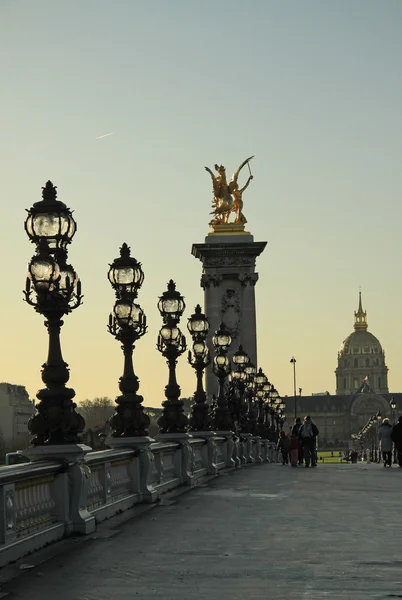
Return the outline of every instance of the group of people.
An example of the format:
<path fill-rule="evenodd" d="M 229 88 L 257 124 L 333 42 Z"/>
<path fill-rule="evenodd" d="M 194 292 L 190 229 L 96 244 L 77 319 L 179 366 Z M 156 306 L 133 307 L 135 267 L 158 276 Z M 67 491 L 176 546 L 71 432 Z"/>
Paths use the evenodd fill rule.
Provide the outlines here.
<path fill-rule="evenodd" d="M 283 465 L 291 464 L 293 468 L 304 464 L 305 467 L 317 467 L 317 458 L 316 439 L 319 433 L 317 426 L 312 421 L 310 416 L 305 416 L 302 424 L 300 417 L 296 419 L 288 436 L 283 430 L 277 443 L 277 449 L 281 452 Z M 384 467 L 392 467 L 392 457 L 393 445 L 394 443 L 397 455 L 398 466 L 402 469 L 402 416 L 400 416 L 396 425 L 392 426 L 388 418 L 384 418 L 382 424 L 379 429 L 378 436 L 384 463 Z"/>
<path fill-rule="evenodd" d="M 379 428 L 378 437 L 380 444 L 384 465 L 384 467 L 392 467 L 392 455 L 393 445 L 394 443 L 397 454 L 397 459 L 399 468 L 402 468 L 402 416 L 400 416 L 396 425 L 392 426 L 388 418 L 384 418 L 382 424 Z"/>
<path fill-rule="evenodd" d="M 289 464 L 289 459 L 292 467 L 303 466 L 303 462 L 306 468 L 311 467 L 317 467 L 316 439 L 319 433 L 317 426 L 312 421 L 310 416 L 306 416 L 302 424 L 300 417 L 295 419 L 295 423 L 290 432 L 289 436 L 282 430 L 277 445 L 277 449 L 281 451 L 283 465 Z"/>

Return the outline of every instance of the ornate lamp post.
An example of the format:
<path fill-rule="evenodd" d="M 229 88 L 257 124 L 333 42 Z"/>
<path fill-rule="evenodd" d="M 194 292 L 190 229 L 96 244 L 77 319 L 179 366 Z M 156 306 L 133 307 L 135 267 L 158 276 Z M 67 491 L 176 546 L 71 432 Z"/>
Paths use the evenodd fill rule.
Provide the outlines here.
<path fill-rule="evenodd" d="M 217 400 L 217 405 L 215 411 L 214 429 L 217 431 L 232 431 L 233 424 L 228 405 L 228 401 L 224 389 L 226 379 L 230 372 L 230 363 L 227 356 L 227 352 L 232 340 L 231 336 L 223 323 L 221 323 L 220 328 L 213 334 L 212 341 L 215 351 L 215 355 L 213 362 L 212 369 L 218 380 L 219 384 L 219 390 Z"/>
<path fill-rule="evenodd" d="M 36 244 L 36 255 L 30 260 L 24 294 L 26 302 L 44 317 L 49 336 L 49 345 L 48 358 L 42 369 L 42 380 L 46 386 L 37 393 L 39 402 L 36 406 L 37 412 L 29 419 L 28 428 L 33 437 L 31 441 L 33 446 L 70 444 L 77 444 L 85 425 L 83 417 L 75 412 L 76 405 L 72 400 L 75 395 L 74 389 L 65 387 L 70 377 L 67 363 L 63 360 L 60 341 L 60 333 L 63 322 L 63 318 L 82 303 L 81 285 L 73 267 L 67 264 L 67 247 L 71 242 L 76 230 L 76 225 L 70 209 L 63 203 L 57 200 L 57 189 L 49 180 L 42 190 L 42 201 L 35 203 L 28 212 L 25 229 L 32 243 Z"/>
<path fill-rule="evenodd" d="M 254 381 L 256 385 L 256 393 L 258 408 L 258 435 L 262 437 L 266 437 L 266 433 L 264 425 L 265 416 L 264 411 L 264 406 L 265 392 L 263 388 L 267 384 L 268 380 L 260 367 L 257 373 L 254 378 Z"/>
<path fill-rule="evenodd" d="M 249 430 L 252 435 L 257 435 L 257 426 L 258 408 L 255 402 L 255 395 L 256 389 L 255 376 L 257 372 L 255 365 L 250 361 L 245 367 L 245 371 L 247 375 L 246 392 L 246 396 L 248 404 L 248 412 L 247 416 L 249 425 Z"/>
<path fill-rule="evenodd" d="M 296 420 L 297 414 L 297 405 L 296 386 L 296 361 L 295 357 L 292 357 L 289 362 L 293 364 L 293 377 L 294 397 L 294 416 Z"/>
<path fill-rule="evenodd" d="M 187 328 L 193 340 L 193 358 L 190 350 L 188 353 L 188 361 L 195 370 L 197 379 L 197 387 L 194 396 L 194 403 L 190 420 L 190 431 L 209 431 L 211 428 L 211 421 L 209 411 L 209 407 L 203 385 L 203 374 L 205 369 L 210 363 L 210 355 L 206 343 L 206 339 L 209 329 L 209 323 L 207 317 L 202 313 L 201 306 L 197 304 L 194 314 L 188 319 Z"/>
<path fill-rule="evenodd" d="M 178 324 L 185 308 L 185 304 L 184 299 L 176 289 L 176 285 L 171 279 L 168 284 L 168 288 L 159 299 L 158 308 L 163 320 L 163 324 L 158 336 L 157 347 L 159 351 L 167 360 L 169 371 L 169 379 L 165 389 L 166 400 L 162 403 L 163 409 L 163 414 L 158 420 L 159 430 L 159 434 L 186 433 L 188 419 L 183 412 L 183 402 L 179 399 L 181 391 L 176 378 L 176 367 L 178 357 L 186 351 L 186 342 L 185 337 L 178 328 Z"/>
<path fill-rule="evenodd" d="M 238 351 L 233 356 L 232 360 L 236 367 L 236 369 L 231 372 L 232 383 L 234 390 L 232 406 L 232 417 L 235 423 L 239 433 L 249 433 L 248 429 L 247 416 L 248 406 L 245 397 L 245 390 L 248 377 L 245 368 L 250 361 L 249 357 L 240 344 Z"/>
<path fill-rule="evenodd" d="M 392 396 L 390 401 L 390 405 L 392 417 L 392 421 L 393 427 L 396 423 L 396 419 L 395 414 L 396 416 L 396 410 L 397 406 L 394 397 Z M 394 444 L 393 460 L 393 464 L 397 464 L 397 450 L 395 445 Z"/>
<path fill-rule="evenodd" d="M 124 371 L 119 380 L 119 388 L 122 394 L 116 398 L 117 407 L 115 413 L 109 421 L 112 431 L 112 438 L 127 437 L 147 436 L 150 420 L 143 410 L 143 397 L 137 393 L 139 388 L 139 381 L 134 371 L 132 354 L 136 343 L 147 331 L 146 317 L 141 307 L 135 301 L 144 279 L 144 275 L 140 264 L 130 253 L 130 249 L 125 242 L 120 249 L 120 257 L 116 258 L 109 266 L 108 278 L 116 294 L 116 300 L 113 311 L 109 318 L 108 330 L 117 340 L 121 342 L 124 355 Z"/>
<path fill-rule="evenodd" d="M 396 409 L 397 405 L 395 400 L 393 396 L 392 396 L 390 401 L 390 405 L 392 416 L 392 422 L 394 426 L 395 424 L 395 419 Z"/>

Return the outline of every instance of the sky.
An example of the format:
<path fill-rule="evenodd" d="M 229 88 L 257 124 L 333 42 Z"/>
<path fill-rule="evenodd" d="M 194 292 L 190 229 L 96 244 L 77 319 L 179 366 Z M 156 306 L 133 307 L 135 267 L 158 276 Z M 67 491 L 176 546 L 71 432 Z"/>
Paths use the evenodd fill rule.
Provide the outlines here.
<path fill-rule="evenodd" d="M 182 330 L 197 303 L 202 303 L 201 263 L 191 255 L 192 243 L 202 243 L 207 234 L 212 193 L 210 178 L 203 167 L 224 164 L 230 174 L 251 154 L 254 178 L 243 198 L 248 227 L 256 241 L 268 241 L 267 249 L 257 260 L 257 316 L 258 362 L 282 395 L 293 394 L 292 356 L 296 357 L 297 386 L 307 393 L 334 391 L 338 346 L 352 332 L 360 285 L 370 328 L 385 348 L 391 391 L 402 391 L 401 251 L 402 191 L 402 2 L 395 0 L 187 0 L 0 0 L 0 200 L 0 258 L 2 265 L 0 381 L 25 385 L 32 398 L 41 386 L 40 369 L 46 359 L 48 338 L 42 317 L 22 301 L 27 265 L 34 251 L 24 231 L 25 210 L 41 198 L 41 188 L 49 178 L 58 188 L 59 198 L 73 210 L 79 227 L 68 254 L 83 283 L 84 305 L 65 318 L 61 344 L 78 401 L 99 396 L 116 397 L 124 363 L 120 345 L 105 329 L 115 297 L 105 275 L 124 241 L 144 267 L 145 279 L 138 300 L 148 317 L 149 331 L 138 343 L 133 357 L 145 405 L 159 406 L 164 397 L 168 369 L 155 344 L 161 321 L 156 304 L 169 279 L 174 279 L 187 304 Z M 183 397 L 194 393 L 196 376 L 183 355 L 177 367 Z"/>

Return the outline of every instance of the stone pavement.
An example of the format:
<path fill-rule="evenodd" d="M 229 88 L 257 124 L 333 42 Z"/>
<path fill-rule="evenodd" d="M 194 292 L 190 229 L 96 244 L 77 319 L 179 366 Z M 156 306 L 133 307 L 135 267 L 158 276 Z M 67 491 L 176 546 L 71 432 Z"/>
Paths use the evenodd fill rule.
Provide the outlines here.
<path fill-rule="evenodd" d="M 361 600 L 402 598 L 402 546 L 401 507 L 402 469 L 385 469 L 380 465 L 321 465 L 316 469 L 292 468 L 279 465 L 252 466 L 215 479 L 208 484 L 169 500 L 124 523 L 113 520 L 104 523 L 92 539 L 71 547 L 1 587 L 0 596 L 12 600 L 119 600 L 134 599 L 195 600 L 346 599 Z M 34 555 L 24 561 L 38 564 Z"/>

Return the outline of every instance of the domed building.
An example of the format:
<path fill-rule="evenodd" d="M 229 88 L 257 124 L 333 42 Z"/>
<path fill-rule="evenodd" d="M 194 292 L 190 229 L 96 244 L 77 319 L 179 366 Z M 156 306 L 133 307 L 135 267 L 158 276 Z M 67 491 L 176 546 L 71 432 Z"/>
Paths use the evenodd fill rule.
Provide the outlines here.
<path fill-rule="evenodd" d="M 362 300 L 360 291 L 358 311 L 354 313 L 355 317 L 354 331 L 343 342 L 338 353 L 338 366 L 336 370 L 336 395 L 348 395 L 356 393 L 363 381 L 367 382 L 373 392 L 380 394 L 388 394 L 388 369 L 385 363 L 385 354 L 378 339 L 368 331 L 367 314 L 362 307 Z"/>
<path fill-rule="evenodd" d="M 336 369 L 336 394 L 318 393 L 307 396 L 298 395 L 296 399 L 297 416 L 302 417 L 309 414 L 320 430 L 319 443 L 320 448 L 345 447 L 351 445 L 353 437 L 367 422 L 374 415 L 380 414 L 382 418 L 387 417 L 393 420 L 402 413 L 402 393 L 388 393 L 388 369 L 385 363 L 385 353 L 378 339 L 368 331 L 367 314 L 363 309 L 360 292 L 358 309 L 354 314 L 355 319 L 354 330 L 343 342 L 338 352 L 338 365 Z M 294 420 L 294 396 L 284 398 L 286 405 L 286 423 L 290 426 Z M 396 411 L 391 410 L 391 399 L 396 403 Z"/>

